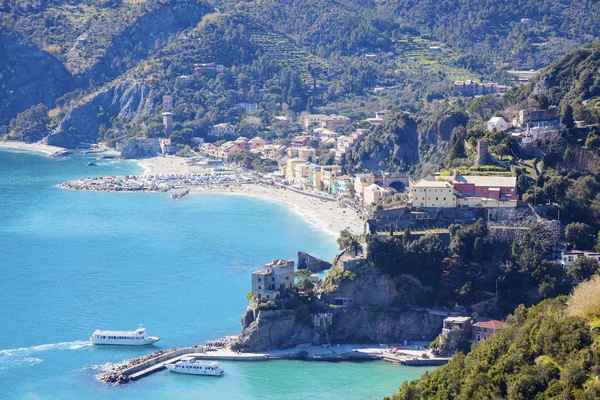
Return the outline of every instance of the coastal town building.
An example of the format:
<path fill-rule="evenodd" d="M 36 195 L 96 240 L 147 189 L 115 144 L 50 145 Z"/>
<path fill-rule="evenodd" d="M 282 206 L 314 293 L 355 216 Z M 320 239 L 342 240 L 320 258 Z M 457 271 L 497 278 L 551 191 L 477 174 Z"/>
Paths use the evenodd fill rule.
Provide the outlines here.
<path fill-rule="evenodd" d="M 529 128 L 542 127 L 558 129 L 561 124 L 561 119 L 557 115 L 557 106 L 550 106 L 547 110 L 533 109 L 526 109 L 519 111 L 518 117 L 513 121 L 513 125 L 522 128 Z"/>
<path fill-rule="evenodd" d="M 331 194 L 336 195 L 342 197 L 348 196 L 352 193 L 350 188 L 353 188 L 353 177 L 346 175 L 339 175 L 341 176 L 336 176 L 333 182 L 331 190 Z"/>
<path fill-rule="evenodd" d="M 373 183 L 364 189 L 363 202 L 366 205 L 370 205 L 379 202 L 382 198 L 390 195 L 391 191 L 378 185 Z"/>
<path fill-rule="evenodd" d="M 276 144 L 267 144 L 262 146 L 250 149 L 251 153 L 257 154 L 264 159 L 269 159 L 275 161 L 282 161 L 286 153 L 287 149 L 284 145 Z"/>
<path fill-rule="evenodd" d="M 306 147 L 309 141 L 313 139 L 308 135 L 300 135 L 291 139 L 290 147 L 295 148 L 297 148 Z"/>
<path fill-rule="evenodd" d="M 364 199 L 364 191 L 366 187 L 375 183 L 375 178 L 373 174 L 357 174 L 354 179 L 354 188 L 355 194 L 360 200 Z"/>
<path fill-rule="evenodd" d="M 487 130 L 490 131 L 495 130 L 500 131 L 504 131 L 508 129 L 508 125 L 506 121 L 501 117 L 492 117 L 487 123 Z"/>
<path fill-rule="evenodd" d="M 117 143 L 116 149 L 120 151 L 123 158 L 153 157 L 162 153 L 161 145 L 158 138 L 133 138 Z"/>
<path fill-rule="evenodd" d="M 600 264 L 600 253 L 596 252 L 584 251 L 576 250 L 567 251 L 561 252 L 561 258 L 559 262 L 566 268 L 569 266 L 579 258 L 591 258 L 595 260 Z"/>
<path fill-rule="evenodd" d="M 464 341 L 468 341 L 471 337 L 472 331 L 472 321 L 471 317 L 463 316 L 458 316 L 454 317 L 447 317 L 443 320 L 443 324 L 441 338 L 444 343 L 448 343 L 449 347 L 454 348 L 458 347 L 459 344 Z"/>
<path fill-rule="evenodd" d="M 327 115 L 319 114 L 308 114 L 301 117 L 301 121 L 305 128 L 307 128 L 307 129 L 312 126 L 321 127 L 324 120 L 325 120 L 329 117 Z"/>
<path fill-rule="evenodd" d="M 293 184 L 301 188 L 306 188 L 308 185 L 308 166 L 305 161 L 304 163 L 298 163 L 294 164 L 294 171 Z"/>
<path fill-rule="evenodd" d="M 320 165 L 312 164 L 308 166 L 308 177 L 307 179 L 309 188 L 316 191 L 320 191 L 323 189 L 322 176 L 322 170 Z"/>
<path fill-rule="evenodd" d="M 252 102 L 241 102 L 243 103 L 239 103 L 237 106 L 245 110 L 245 112 L 249 112 L 258 110 L 258 103 Z"/>
<path fill-rule="evenodd" d="M 516 187 L 516 177 L 492 176 L 464 176 L 459 174 L 440 180 L 422 180 L 411 187 L 411 201 L 413 206 L 418 207 L 446 208 L 465 207 L 516 207 L 519 198 Z"/>
<path fill-rule="evenodd" d="M 423 179 L 411 187 L 411 201 L 413 206 L 418 207 L 452 208 L 457 206 L 456 196 L 454 188 L 451 183 L 446 181 L 428 180 Z"/>
<path fill-rule="evenodd" d="M 286 164 L 285 167 L 285 171 L 283 171 L 286 179 L 289 183 L 293 183 L 294 181 L 295 176 L 296 172 L 296 166 L 299 165 L 306 165 L 306 160 L 296 158 L 292 159 L 288 159 Z"/>
<path fill-rule="evenodd" d="M 335 144 L 336 143 L 336 139 L 340 134 L 334 131 L 324 128 L 318 128 L 313 130 L 313 133 L 317 139 L 324 143 L 328 140 L 333 140 Z"/>
<path fill-rule="evenodd" d="M 344 129 L 349 129 L 353 126 L 350 118 L 343 116 L 331 114 L 332 115 L 314 114 L 308 114 L 301 117 L 301 121 L 305 128 L 316 127 L 324 128 L 329 130 Z"/>
<path fill-rule="evenodd" d="M 269 143 L 266 139 L 259 137 L 254 137 L 248 141 L 248 143 L 251 149 L 257 149 L 266 145 Z"/>
<path fill-rule="evenodd" d="M 322 183 L 323 191 L 331 193 L 333 187 L 335 183 L 335 179 L 339 174 L 339 170 L 340 170 L 339 166 L 335 165 L 331 165 L 327 166 L 321 166 L 322 178 Z"/>
<path fill-rule="evenodd" d="M 263 269 L 256 271 L 252 273 L 252 294 L 257 298 L 276 299 L 280 297 L 282 290 L 293 288 L 294 282 L 294 261 L 290 260 L 275 259 L 270 263 L 264 264 Z"/>
<path fill-rule="evenodd" d="M 376 113 L 374 118 L 367 118 L 366 121 L 371 125 L 376 126 L 380 125 L 383 121 L 384 116 L 387 114 L 387 110 L 382 110 Z"/>
<path fill-rule="evenodd" d="M 220 137 L 227 135 L 233 135 L 235 131 L 234 127 L 228 123 L 222 123 L 214 125 L 213 125 L 209 131 L 209 136 Z"/>
<path fill-rule="evenodd" d="M 457 206 L 462 207 L 516 207 L 519 198 L 516 185 L 517 177 L 495 176 L 469 176 L 457 175 L 452 179 L 452 184 L 458 195 L 457 202 Z"/>
<path fill-rule="evenodd" d="M 193 64 L 194 71 L 195 73 L 199 73 L 205 75 L 214 74 L 218 73 L 223 72 L 225 68 L 224 65 L 218 64 L 217 65 L 214 61 L 209 63 L 197 63 Z"/>
<path fill-rule="evenodd" d="M 472 341 L 478 343 L 482 341 L 487 340 L 490 336 L 503 328 L 505 324 L 504 322 L 497 320 L 488 320 L 490 321 L 478 322 L 472 325 Z"/>
<path fill-rule="evenodd" d="M 288 156 L 294 158 L 299 158 L 311 162 L 316 159 L 316 149 L 309 147 L 303 146 L 305 147 L 292 147 L 288 148 L 287 152 Z"/>
<path fill-rule="evenodd" d="M 454 82 L 454 91 L 464 96 L 478 96 L 490 94 L 503 94 L 507 92 L 510 88 L 510 87 L 496 83 L 482 83 L 476 82 L 472 80 L 467 80 L 465 81 L 458 81 Z"/>
<path fill-rule="evenodd" d="M 333 324 L 333 318 L 332 313 L 318 313 L 316 314 L 311 314 L 311 316 L 314 327 L 324 327 L 329 326 Z"/>
<path fill-rule="evenodd" d="M 331 130 L 344 130 L 352 128 L 352 123 L 350 118 L 343 116 L 335 115 L 331 114 L 324 122 L 324 128 Z"/>
<path fill-rule="evenodd" d="M 179 149 L 178 145 L 174 143 L 171 142 L 171 139 L 167 138 L 160 138 L 159 141 L 160 146 L 162 155 L 172 155 L 176 154 Z"/>
<path fill-rule="evenodd" d="M 339 136 L 337 139 L 337 146 L 335 152 L 335 159 L 338 163 L 344 155 L 355 146 L 362 141 L 367 131 L 362 129 L 360 129 L 347 136 Z"/>

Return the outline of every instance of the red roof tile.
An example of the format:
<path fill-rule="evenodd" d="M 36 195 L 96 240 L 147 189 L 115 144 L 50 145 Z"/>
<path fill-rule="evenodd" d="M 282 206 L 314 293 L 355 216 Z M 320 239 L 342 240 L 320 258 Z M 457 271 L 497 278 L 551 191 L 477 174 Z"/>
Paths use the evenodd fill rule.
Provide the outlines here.
<path fill-rule="evenodd" d="M 504 322 L 497 320 L 489 320 L 491 321 L 479 322 L 477 323 L 472 326 L 487 328 L 498 329 L 502 328 L 505 324 Z"/>

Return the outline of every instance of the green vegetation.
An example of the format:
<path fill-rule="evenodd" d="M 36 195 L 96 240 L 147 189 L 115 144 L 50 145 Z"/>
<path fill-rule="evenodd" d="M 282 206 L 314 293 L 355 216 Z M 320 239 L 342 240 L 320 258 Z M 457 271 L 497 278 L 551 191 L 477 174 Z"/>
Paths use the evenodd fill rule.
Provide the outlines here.
<path fill-rule="evenodd" d="M 600 335 L 591 332 L 586 318 L 572 312 L 571 302 L 580 295 L 577 288 L 567 307 L 567 298 L 548 299 L 531 308 L 519 306 L 507 320 L 507 326 L 489 339 L 478 345 L 466 356 L 461 353 L 455 354 L 450 363 L 415 381 L 403 384 L 398 394 L 394 394 L 390 399 L 450 399 L 457 398 L 484 399 L 497 398 L 520 399 L 564 398 L 579 399 L 597 399 L 600 395 L 600 385 L 595 378 L 600 370 Z M 594 311 L 599 313 L 600 299 L 597 295 L 587 301 L 595 303 Z M 594 289 L 598 294 L 600 280 L 596 278 Z"/>
<path fill-rule="evenodd" d="M 9 128 L 10 129 L 9 136 L 22 141 L 30 142 L 37 141 L 44 137 L 48 133 L 47 126 L 50 121 L 48 114 L 48 108 L 42 104 L 38 104 L 40 105 L 34 106 L 19 114 L 16 118 L 11 121 Z"/>

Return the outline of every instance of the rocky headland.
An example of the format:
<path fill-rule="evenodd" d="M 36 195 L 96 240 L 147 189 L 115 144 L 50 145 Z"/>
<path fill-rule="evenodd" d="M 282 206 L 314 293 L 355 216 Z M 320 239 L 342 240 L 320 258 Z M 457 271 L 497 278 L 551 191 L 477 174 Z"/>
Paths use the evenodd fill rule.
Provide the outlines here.
<path fill-rule="evenodd" d="M 242 332 L 232 343 L 232 348 L 241 351 L 254 352 L 272 349 L 284 349 L 306 344 L 357 343 L 401 343 L 405 340 L 414 341 L 432 340 L 440 333 L 444 314 L 416 306 L 414 300 L 430 289 L 422 286 L 416 278 L 406 274 L 394 279 L 370 266 L 366 258 L 342 255 L 325 278 L 316 284 L 310 293 L 289 294 L 276 301 L 265 302 L 254 299 L 242 317 Z M 331 324 L 319 322 L 319 315 L 331 314 Z"/>

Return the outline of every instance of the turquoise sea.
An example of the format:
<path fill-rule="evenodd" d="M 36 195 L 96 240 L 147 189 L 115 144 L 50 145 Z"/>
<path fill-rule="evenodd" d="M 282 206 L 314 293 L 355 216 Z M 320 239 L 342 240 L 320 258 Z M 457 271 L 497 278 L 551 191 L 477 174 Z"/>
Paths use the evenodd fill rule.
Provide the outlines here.
<path fill-rule="evenodd" d="M 203 399 L 371 399 L 391 394 L 403 381 L 418 378 L 425 370 L 381 362 L 345 363 L 278 361 L 255 363 L 221 363 L 226 373 L 222 378 L 183 376 L 164 371 L 121 387 L 112 387 L 98 382 L 95 377 L 111 364 L 159 349 L 196 344 L 240 332 L 239 320 L 247 305 L 246 295 L 250 288 L 250 272 L 274 258 L 295 258 L 298 249 L 329 260 L 336 253 L 335 238 L 310 225 L 283 204 L 248 197 L 205 194 L 188 196 L 175 202 L 166 194 L 145 193 L 133 194 L 65 191 L 55 186 L 62 181 L 87 176 L 116 175 L 141 172 L 136 163 L 100 161 L 98 167 L 86 167 L 88 156 L 77 153 L 65 159 L 50 159 L 43 155 L 0 149 L 0 399 L 167 399 L 180 398 Z M 148 348 L 92 347 L 87 340 L 95 329 L 133 330 L 142 322 L 151 335 L 162 336 L 163 340 Z"/>

